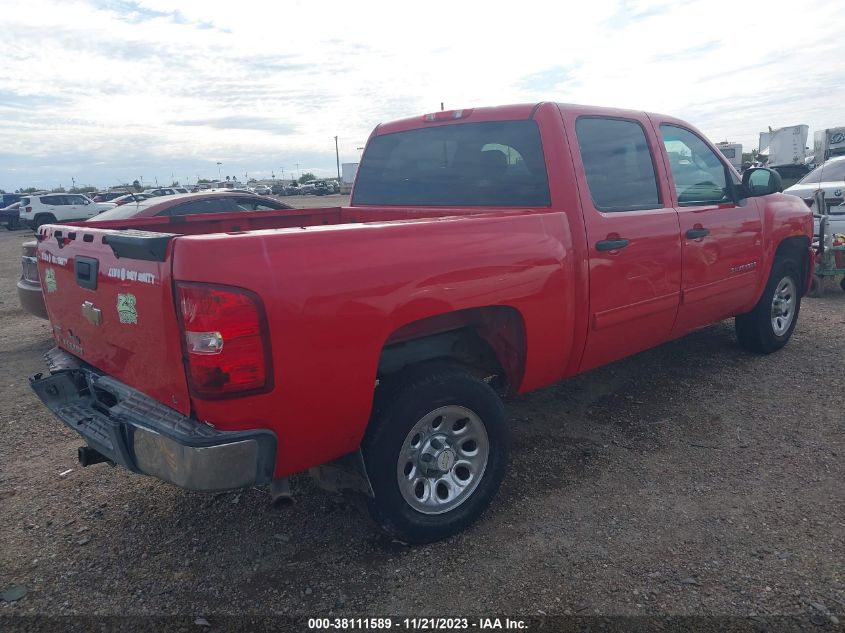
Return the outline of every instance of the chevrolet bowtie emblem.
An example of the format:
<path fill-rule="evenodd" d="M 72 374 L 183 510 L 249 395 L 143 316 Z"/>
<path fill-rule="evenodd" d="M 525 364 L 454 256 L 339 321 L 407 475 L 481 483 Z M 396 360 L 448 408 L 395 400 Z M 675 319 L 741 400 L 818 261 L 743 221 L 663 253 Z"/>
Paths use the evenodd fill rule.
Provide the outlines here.
<path fill-rule="evenodd" d="M 95 326 L 100 326 L 102 319 L 102 311 L 98 308 L 95 307 L 93 303 L 89 301 L 85 301 L 82 305 L 81 310 L 84 317 L 88 322 Z"/>

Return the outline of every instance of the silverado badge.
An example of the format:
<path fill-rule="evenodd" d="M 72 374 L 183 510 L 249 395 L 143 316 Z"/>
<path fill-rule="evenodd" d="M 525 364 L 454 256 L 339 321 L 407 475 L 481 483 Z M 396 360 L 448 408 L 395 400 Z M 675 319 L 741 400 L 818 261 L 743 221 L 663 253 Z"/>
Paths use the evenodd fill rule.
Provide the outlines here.
<path fill-rule="evenodd" d="M 102 321 L 102 311 L 98 308 L 95 307 L 93 303 L 89 301 L 85 301 L 82 305 L 82 313 L 85 319 L 94 326 L 99 326 Z"/>
<path fill-rule="evenodd" d="M 120 323 L 127 324 L 137 324 L 136 296 L 130 293 L 125 294 L 117 294 L 117 309 L 119 316 Z"/>

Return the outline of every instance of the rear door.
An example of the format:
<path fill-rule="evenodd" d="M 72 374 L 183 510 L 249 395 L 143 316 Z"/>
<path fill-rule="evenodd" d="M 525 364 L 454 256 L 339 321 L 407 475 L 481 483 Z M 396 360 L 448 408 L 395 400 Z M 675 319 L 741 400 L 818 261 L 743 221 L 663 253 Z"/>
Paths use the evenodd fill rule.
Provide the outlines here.
<path fill-rule="evenodd" d="M 589 329 L 580 371 L 586 370 L 657 345 L 669 338 L 680 298 L 681 264 L 680 240 L 677 214 L 668 195 L 668 183 L 662 163 L 656 159 L 659 142 L 645 116 L 580 115 L 564 113 L 570 144 L 578 180 L 588 242 L 589 272 Z"/>
<path fill-rule="evenodd" d="M 182 360 L 181 338 L 171 288 L 170 259 L 173 235 L 135 231 L 111 231 L 102 229 L 59 226 L 54 229 L 41 229 L 39 234 L 38 263 L 47 310 L 58 346 L 106 373 L 184 414 L 190 411 L 187 387 Z"/>
<path fill-rule="evenodd" d="M 761 215 L 756 198 L 735 199 L 735 175 L 721 155 L 695 131 L 677 122 L 657 122 L 672 183 L 671 194 L 679 216 L 683 264 L 682 297 L 674 332 L 679 335 L 713 323 L 749 309 L 762 275 L 763 240 Z"/>

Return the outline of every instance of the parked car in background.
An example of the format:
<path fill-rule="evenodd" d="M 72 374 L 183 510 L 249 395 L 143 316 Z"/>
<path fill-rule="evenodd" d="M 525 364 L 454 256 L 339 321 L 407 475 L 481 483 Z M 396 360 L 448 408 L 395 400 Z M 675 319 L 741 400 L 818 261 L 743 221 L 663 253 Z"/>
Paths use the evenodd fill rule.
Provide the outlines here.
<path fill-rule="evenodd" d="M 22 204 L 18 201 L 4 208 L 0 209 L 0 224 L 5 224 L 7 230 L 11 231 L 16 229 L 20 226 L 19 217 L 19 209 Z"/>
<path fill-rule="evenodd" d="M 290 205 L 284 204 L 273 198 L 257 196 L 251 193 L 242 194 L 228 189 L 220 192 L 202 192 L 194 194 L 181 194 L 163 197 L 150 196 L 136 202 L 126 202 L 87 220 L 87 222 L 101 222 L 139 218 L 150 218 L 162 216 L 186 216 L 208 214 L 228 214 L 249 211 L 272 211 L 293 209 Z M 35 259 L 35 250 L 37 242 L 33 240 L 23 244 L 21 275 L 17 287 L 20 304 L 27 312 L 42 318 L 47 318 L 46 311 Z M 134 194 L 139 197 L 145 194 Z"/>
<path fill-rule="evenodd" d="M 271 186 L 271 194 L 283 196 L 286 195 L 286 189 L 284 184 L 280 183 L 276 183 Z"/>
<path fill-rule="evenodd" d="M 845 155 L 828 160 L 803 177 L 795 184 L 783 191 L 785 193 L 801 197 L 811 208 L 813 204 L 813 193 L 822 188 L 825 192 L 825 199 L 829 208 L 840 205 L 845 201 Z"/>
<path fill-rule="evenodd" d="M 114 199 L 112 202 L 119 206 L 124 204 L 128 202 L 137 202 L 154 197 L 150 194 L 144 193 L 130 193 Z"/>
<path fill-rule="evenodd" d="M 314 188 L 313 193 L 318 196 L 327 195 L 334 192 L 332 188 L 326 181 L 318 181 L 314 183 Z"/>
<path fill-rule="evenodd" d="M 289 185 L 285 186 L 285 195 L 290 196 L 301 195 L 301 189 L 303 188 L 298 185 L 299 184 L 294 182 Z"/>
<path fill-rule="evenodd" d="M 167 187 L 160 187 L 162 188 L 148 189 L 143 192 L 147 193 L 153 196 L 160 196 L 173 195 L 181 193 L 186 193 L 189 191 L 185 188 Z"/>
<path fill-rule="evenodd" d="M 251 190 L 258 195 L 269 195 L 273 192 L 270 187 L 264 184 L 256 184 L 251 187 Z"/>
<path fill-rule="evenodd" d="M 255 195 L 251 192 L 240 192 L 236 190 L 225 190 L 221 191 L 206 191 L 194 194 L 180 194 L 164 197 L 154 197 L 135 203 L 129 202 L 90 219 L 89 222 L 99 222 L 120 219 L 165 216 L 179 216 L 214 213 L 228 213 L 250 211 L 266 211 L 286 209 L 292 209 L 292 207 L 273 198 Z"/>
<path fill-rule="evenodd" d="M 0 193 L 0 209 L 4 209 L 13 204 L 20 201 L 24 194 L 10 193 Z"/>
<path fill-rule="evenodd" d="M 94 202 L 109 202 L 115 200 L 115 199 L 124 195 L 124 192 L 116 191 L 102 191 L 104 192 L 99 192 L 92 198 Z"/>
<path fill-rule="evenodd" d="M 310 195 L 315 193 L 315 186 L 316 180 L 312 180 L 307 182 L 300 185 L 298 191 L 299 195 Z"/>
<path fill-rule="evenodd" d="M 836 234 L 845 232 L 845 177 L 845 156 L 841 156 L 830 159 L 806 175 L 796 184 L 788 188 L 784 192 L 801 198 L 816 214 L 814 195 L 816 191 L 823 190 L 830 217 L 828 224 L 829 230 Z M 814 220 L 814 234 L 819 235 L 819 219 L 817 216 Z"/>
<path fill-rule="evenodd" d="M 98 203 L 93 201 L 85 195 L 79 194 L 56 193 L 41 195 L 31 195 L 22 198 L 19 210 L 19 219 L 22 224 L 30 228 L 37 229 L 43 224 L 84 220 L 115 207 L 114 203 Z"/>

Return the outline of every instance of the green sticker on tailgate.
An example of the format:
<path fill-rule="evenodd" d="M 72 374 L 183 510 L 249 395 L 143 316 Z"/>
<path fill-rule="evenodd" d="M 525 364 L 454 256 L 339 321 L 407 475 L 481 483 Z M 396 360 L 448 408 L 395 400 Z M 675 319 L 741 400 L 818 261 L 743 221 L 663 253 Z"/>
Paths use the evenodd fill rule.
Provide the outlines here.
<path fill-rule="evenodd" d="M 117 309 L 119 316 L 120 323 L 127 324 L 137 324 L 136 296 L 130 293 L 125 294 L 117 294 Z"/>
<path fill-rule="evenodd" d="M 49 293 L 53 293 L 57 291 L 57 284 L 56 280 L 55 271 L 53 268 L 46 268 L 44 276 L 45 287 Z"/>

